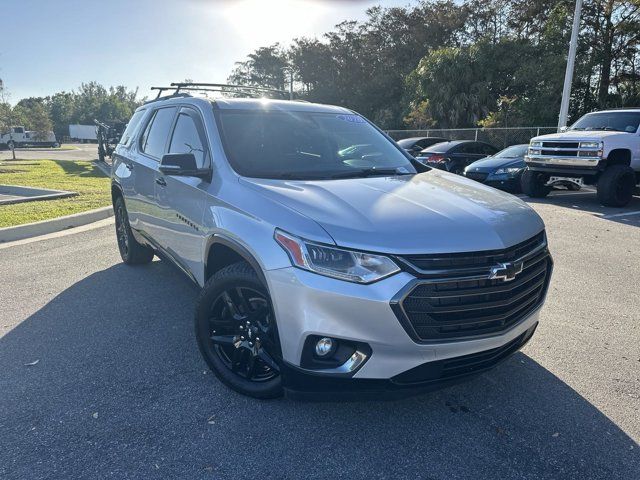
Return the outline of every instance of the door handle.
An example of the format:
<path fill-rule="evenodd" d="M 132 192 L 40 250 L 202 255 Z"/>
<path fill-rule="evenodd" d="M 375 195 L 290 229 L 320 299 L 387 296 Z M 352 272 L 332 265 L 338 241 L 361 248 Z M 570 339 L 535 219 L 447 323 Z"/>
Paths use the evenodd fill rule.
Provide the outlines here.
<path fill-rule="evenodd" d="M 160 178 L 156 178 L 155 182 L 159 185 L 164 187 L 165 186 L 167 185 L 166 180 L 165 181 L 164 177 L 158 177 Z"/>
<path fill-rule="evenodd" d="M 132 163 L 124 162 L 125 167 L 130 171 L 134 170 L 132 169 L 134 168 Z"/>

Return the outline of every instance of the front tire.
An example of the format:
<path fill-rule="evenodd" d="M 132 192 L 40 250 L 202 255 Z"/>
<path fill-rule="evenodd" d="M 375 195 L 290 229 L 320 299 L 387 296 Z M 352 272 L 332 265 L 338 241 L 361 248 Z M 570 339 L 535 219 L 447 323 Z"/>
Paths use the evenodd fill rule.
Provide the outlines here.
<path fill-rule="evenodd" d="M 521 186 L 523 193 L 532 198 L 544 198 L 550 193 L 551 187 L 545 185 L 546 181 L 547 181 L 545 175 L 538 172 L 531 171 L 527 168 L 522 174 L 521 179 Z"/>
<path fill-rule="evenodd" d="M 217 272 L 207 281 L 198 298 L 195 315 L 195 326 L 197 342 L 203 358 L 219 380 L 232 389 L 245 395 L 261 399 L 276 398 L 283 394 L 280 370 L 277 331 L 269 294 L 253 269 L 247 263 L 241 262 L 226 267 Z"/>
<path fill-rule="evenodd" d="M 635 174 L 634 170 L 630 167 L 622 165 L 612 165 L 605 170 L 601 175 L 598 181 L 597 190 L 597 196 L 600 203 L 605 206 L 610 207 L 621 207 L 625 206 L 631 201 L 636 182 Z"/>
<path fill-rule="evenodd" d="M 154 250 L 139 243 L 134 237 L 128 220 L 128 216 L 124 202 L 123 196 L 119 196 L 115 199 L 114 208 L 116 233 L 119 251 L 122 259 L 125 264 L 133 265 L 138 264 L 145 264 L 151 262 L 154 256 Z"/>

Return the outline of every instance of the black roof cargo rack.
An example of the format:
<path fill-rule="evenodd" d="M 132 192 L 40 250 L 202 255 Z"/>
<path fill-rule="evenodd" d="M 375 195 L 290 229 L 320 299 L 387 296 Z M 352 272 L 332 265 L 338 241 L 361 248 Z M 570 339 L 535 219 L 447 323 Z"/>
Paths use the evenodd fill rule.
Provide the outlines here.
<path fill-rule="evenodd" d="M 176 96 L 186 96 L 186 92 L 190 91 L 211 92 L 234 93 L 245 93 L 249 92 L 277 94 L 284 98 L 288 97 L 289 93 L 283 90 L 255 86 L 211 83 L 179 82 L 175 82 L 166 87 L 151 87 L 151 90 L 158 90 L 158 94 L 155 100 L 162 98 L 168 98 Z M 165 97 L 161 97 L 162 93 L 169 90 L 175 90 L 172 94 Z"/>

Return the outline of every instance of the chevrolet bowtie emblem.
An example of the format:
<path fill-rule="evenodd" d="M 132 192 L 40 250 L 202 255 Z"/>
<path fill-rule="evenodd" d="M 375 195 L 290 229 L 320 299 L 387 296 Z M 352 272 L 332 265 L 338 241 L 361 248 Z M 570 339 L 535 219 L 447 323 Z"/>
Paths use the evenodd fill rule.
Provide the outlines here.
<path fill-rule="evenodd" d="M 492 268 L 490 272 L 489 279 L 501 280 L 505 282 L 511 281 L 515 279 L 517 275 L 523 271 L 523 262 L 517 263 L 502 263 Z"/>

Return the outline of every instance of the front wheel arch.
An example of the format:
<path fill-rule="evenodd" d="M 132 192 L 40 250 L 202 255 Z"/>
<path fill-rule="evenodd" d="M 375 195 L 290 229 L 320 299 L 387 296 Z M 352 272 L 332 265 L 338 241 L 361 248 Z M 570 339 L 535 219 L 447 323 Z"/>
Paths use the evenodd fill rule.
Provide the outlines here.
<path fill-rule="evenodd" d="M 268 285 L 261 264 L 247 248 L 238 242 L 222 234 L 213 234 L 207 241 L 204 259 L 204 280 L 205 282 L 218 271 L 227 266 L 240 261 L 246 262 L 255 272 L 260 280 L 268 291 Z M 216 259 L 216 253 L 225 255 L 223 262 Z"/>

